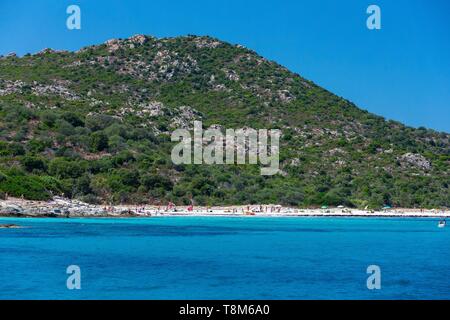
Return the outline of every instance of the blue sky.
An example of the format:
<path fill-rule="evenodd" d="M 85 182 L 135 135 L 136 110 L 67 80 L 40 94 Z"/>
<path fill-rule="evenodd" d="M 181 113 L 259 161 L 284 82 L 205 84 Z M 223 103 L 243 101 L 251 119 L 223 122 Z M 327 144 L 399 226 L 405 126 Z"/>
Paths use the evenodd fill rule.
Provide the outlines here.
<path fill-rule="evenodd" d="M 326 0 L 305 1 L 297 0 L 248 0 L 172 0 L 168 1 L 108 0 L 42 0 L 38 1 L 20 0 L 0 0 L 0 54 L 15 52 L 19 54 L 34 53 L 46 47 L 74 50 L 86 45 L 99 43 L 111 38 L 128 37 L 134 34 L 146 34 L 161 37 L 191 34 L 213 36 L 229 42 L 243 44 L 269 59 L 274 60 L 331 91 L 352 101 L 360 107 L 375 113 L 416 127 L 423 126 L 450 133 L 450 4 L 448 0 L 348 0 L 344 1 Z M 82 12 L 82 29 L 69 31 L 66 27 L 66 7 L 71 4 L 79 5 Z M 381 7 L 382 30 L 367 30 L 366 25 L 366 9 L 371 3 Z"/>

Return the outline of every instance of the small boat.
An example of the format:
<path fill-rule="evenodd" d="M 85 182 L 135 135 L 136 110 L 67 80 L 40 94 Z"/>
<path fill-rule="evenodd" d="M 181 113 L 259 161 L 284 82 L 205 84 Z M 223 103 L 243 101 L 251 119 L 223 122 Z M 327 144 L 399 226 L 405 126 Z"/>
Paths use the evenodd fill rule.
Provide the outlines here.
<path fill-rule="evenodd" d="M 446 221 L 445 220 L 441 220 L 440 222 L 439 220 L 438 227 L 440 228 L 444 228 L 446 225 Z"/>

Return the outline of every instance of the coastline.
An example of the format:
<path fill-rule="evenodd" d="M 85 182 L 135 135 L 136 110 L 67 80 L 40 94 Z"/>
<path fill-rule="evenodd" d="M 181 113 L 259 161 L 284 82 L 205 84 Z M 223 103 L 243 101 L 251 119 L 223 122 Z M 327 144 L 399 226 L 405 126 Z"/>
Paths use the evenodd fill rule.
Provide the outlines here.
<path fill-rule="evenodd" d="M 251 205 L 207 207 L 171 206 L 139 205 L 123 205 L 109 206 L 88 204 L 80 201 L 56 197 L 50 201 L 34 201 L 11 197 L 6 200 L 0 200 L 0 217 L 16 217 L 32 218 L 51 217 L 60 218 L 81 217 L 104 218 L 137 217 L 162 217 L 166 216 L 181 217 L 256 217 L 380 217 L 437 218 L 450 218 L 450 211 L 404 208 L 394 208 L 386 210 L 366 210 L 340 207 L 320 208 L 303 208 L 285 207 L 278 205 Z"/>

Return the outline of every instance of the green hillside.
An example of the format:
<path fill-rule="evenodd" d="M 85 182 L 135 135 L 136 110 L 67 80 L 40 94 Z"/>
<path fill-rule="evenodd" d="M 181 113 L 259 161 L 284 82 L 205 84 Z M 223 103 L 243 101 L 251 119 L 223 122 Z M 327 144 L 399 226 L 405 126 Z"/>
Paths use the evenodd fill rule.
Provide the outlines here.
<path fill-rule="evenodd" d="M 225 204 L 274 203 L 299 206 L 339 205 L 380 207 L 385 204 L 408 207 L 450 207 L 450 135 L 423 128 L 414 129 L 369 113 L 279 65 L 246 48 L 225 43 L 213 38 L 192 36 L 160 39 L 144 36 L 135 36 L 128 39 L 111 41 L 72 52 L 47 50 L 20 58 L 13 55 L 0 58 L 0 195 L 24 196 L 29 199 L 46 199 L 58 194 L 94 203 L 166 203 L 189 204 L 192 198 L 196 204 Z M 174 165 L 170 158 L 171 149 L 170 132 L 179 127 L 191 128 L 194 120 L 201 120 L 205 128 L 216 124 L 224 128 L 279 128 L 282 132 L 280 151 L 280 174 L 261 177 L 258 165 Z"/>

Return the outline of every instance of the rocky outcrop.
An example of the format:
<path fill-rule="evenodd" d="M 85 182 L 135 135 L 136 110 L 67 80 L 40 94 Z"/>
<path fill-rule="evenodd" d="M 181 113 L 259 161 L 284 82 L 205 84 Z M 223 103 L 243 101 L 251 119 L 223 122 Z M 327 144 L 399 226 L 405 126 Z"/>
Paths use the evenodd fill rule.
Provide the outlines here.
<path fill-rule="evenodd" d="M 429 170 L 431 167 L 431 162 L 429 161 L 423 156 L 419 154 L 410 153 L 406 153 L 399 158 L 400 163 L 404 166 L 407 165 L 411 165 L 423 170 Z"/>
<path fill-rule="evenodd" d="M 13 224 L 0 224 L 0 229 L 14 229 L 21 228 L 21 226 Z"/>
<path fill-rule="evenodd" d="M 3 96 L 17 93 L 21 93 L 25 86 L 26 86 L 25 82 L 24 82 L 20 80 L 13 81 L 7 80 L 1 80 L 0 78 L 0 96 Z"/>
<path fill-rule="evenodd" d="M 0 200 L 0 216 L 36 217 L 59 217 L 82 216 L 103 216 L 108 214 L 104 207 L 97 205 L 88 204 L 78 200 L 67 199 L 60 197 L 54 197 L 53 200 L 45 202 L 39 201 L 31 201 L 14 198 L 10 198 L 6 200 Z"/>
<path fill-rule="evenodd" d="M 13 94 L 21 94 L 26 92 L 24 91 L 31 91 L 32 94 L 38 96 L 59 96 L 67 100 L 77 100 L 81 98 L 71 90 L 66 87 L 69 82 L 64 82 L 60 80 L 55 80 L 50 84 L 45 84 L 34 81 L 31 83 L 27 83 L 23 81 L 19 80 L 14 81 L 8 80 L 0 80 L 0 96 L 3 96 Z"/>
<path fill-rule="evenodd" d="M 205 37 L 197 37 L 199 38 L 195 38 L 194 42 L 196 45 L 196 47 L 201 49 L 206 48 L 210 49 L 215 48 L 216 48 L 222 43 L 218 41 L 211 38 Z"/>
<path fill-rule="evenodd" d="M 172 119 L 171 126 L 174 128 L 178 128 L 191 129 L 195 120 L 199 120 L 201 119 L 201 115 L 198 111 L 193 108 L 189 106 L 181 106 L 176 109 L 176 116 Z"/>

